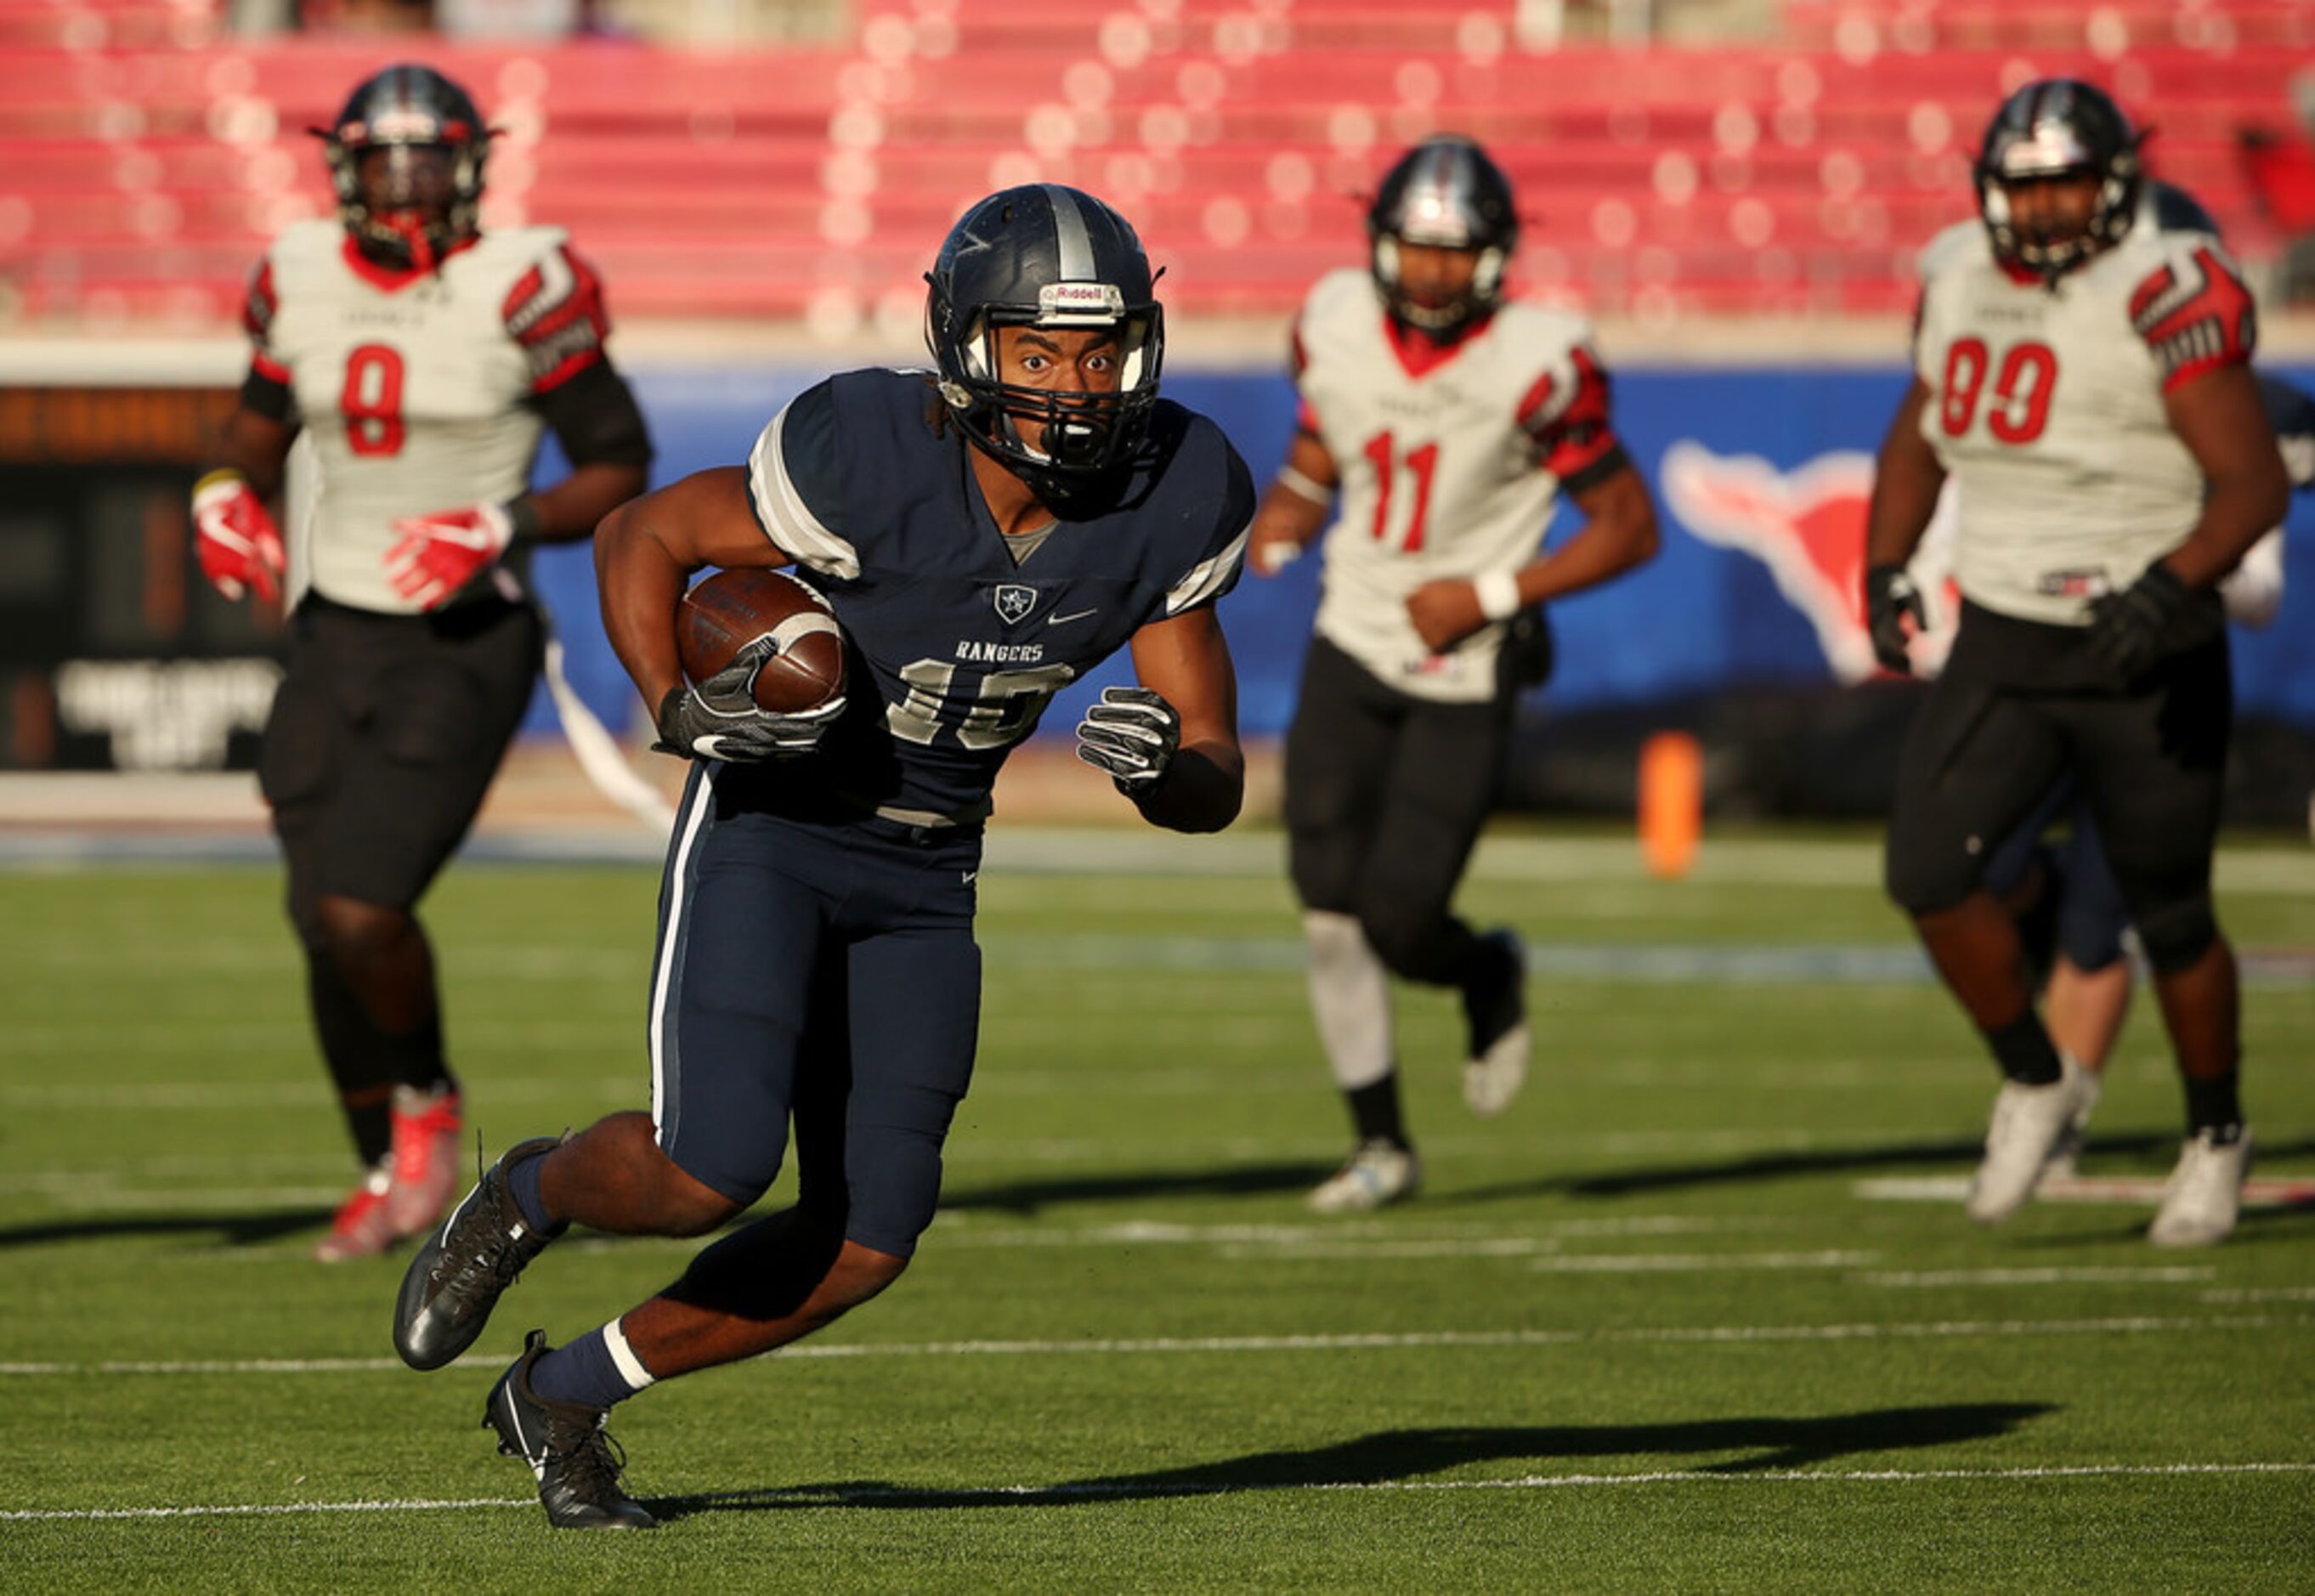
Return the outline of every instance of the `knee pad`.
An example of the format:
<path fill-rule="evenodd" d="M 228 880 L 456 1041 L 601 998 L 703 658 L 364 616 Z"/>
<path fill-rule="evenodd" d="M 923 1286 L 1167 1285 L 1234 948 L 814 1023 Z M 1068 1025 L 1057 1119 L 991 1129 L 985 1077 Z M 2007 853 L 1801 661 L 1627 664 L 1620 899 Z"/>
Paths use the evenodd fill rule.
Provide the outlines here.
<path fill-rule="evenodd" d="M 396 907 L 368 903 L 326 893 L 317 896 L 314 917 L 324 943 L 341 957 L 358 958 L 372 953 L 404 933 L 413 918 Z"/>
<path fill-rule="evenodd" d="M 317 954 L 326 951 L 327 940 L 319 909 L 318 896 L 311 891 L 301 890 L 294 879 L 285 897 L 285 909 L 297 940 L 309 953 Z"/>
<path fill-rule="evenodd" d="M 1983 852 L 1974 855 L 1956 850 L 1947 856 L 1916 845 L 1907 845 L 1893 830 L 1885 850 L 1884 880 L 1885 893 L 1901 909 L 1916 919 L 1956 908 L 1980 888 L 1988 859 Z"/>
<path fill-rule="evenodd" d="M 1289 875 L 1299 900 L 1305 909 L 1350 916 L 1354 909 L 1360 859 L 1355 840 L 1335 833 L 1294 832 L 1289 835 Z"/>
<path fill-rule="evenodd" d="M 1454 935 L 1455 922 L 1441 909 L 1403 894 L 1370 892 L 1362 902 L 1359 920 L 1369 943 L 1388 970 L 1404 979 L 1432 985 L 1451 983 L 1459 946 Z"/>
<path fill-rule="evenodd" d="M 2157 974 L 2169 974 L 2187 968 L 2200 960 L 2218 939 L 2219 932 L 2208 891 L 2138 916 L 2135 924 L 2149 962 Z"/>

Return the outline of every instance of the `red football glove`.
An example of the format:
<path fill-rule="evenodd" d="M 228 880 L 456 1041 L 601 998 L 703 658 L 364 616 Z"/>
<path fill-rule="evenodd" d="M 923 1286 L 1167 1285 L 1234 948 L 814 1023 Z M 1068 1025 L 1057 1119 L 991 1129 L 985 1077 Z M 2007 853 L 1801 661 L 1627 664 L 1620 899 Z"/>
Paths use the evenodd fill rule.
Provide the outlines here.
<path fill-rule="evenodd" d="M 217 471 L 201 478 L 191 500 L 198 559 L 205 577 L 226 598 L 239 599 L 250 586 L 267 602 L 278 598 L 286 563 L 285 548 L 269 512 L 238 472 Z"/>
<path fill-rule="evenodd" d="M 392 528 L 404 536 L 386 557 L 389 577 L 399 594 L 427 609 L 434 609 L 467 584 L 480 572 L 496 561 L 512 540 L 515 524 L 506 507 L 484 504 L 396 519 Z"/>

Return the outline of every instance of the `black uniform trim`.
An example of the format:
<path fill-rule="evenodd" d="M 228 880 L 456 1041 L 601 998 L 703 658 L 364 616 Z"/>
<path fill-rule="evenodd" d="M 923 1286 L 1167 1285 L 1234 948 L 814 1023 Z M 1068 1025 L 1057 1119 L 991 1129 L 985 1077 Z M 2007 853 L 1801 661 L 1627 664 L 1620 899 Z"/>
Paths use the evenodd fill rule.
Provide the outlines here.
<path fill-rule="evenodd" d="M 240 393 L 240 406 L 275 422 L 288 424 L 294 410 L 294 395 L 288 385 L 253 367 L 245 378 Z"/>
<path fill-rule="evenodd" d="M 1633 467 L 1630 457 L 1619 440 L 1612 444 L 1608 451 L 1594 461 L 1560 480 L 1560 490 L 1570 496 L 1580 494 L 1616 475 L 1619 472 Z"/>

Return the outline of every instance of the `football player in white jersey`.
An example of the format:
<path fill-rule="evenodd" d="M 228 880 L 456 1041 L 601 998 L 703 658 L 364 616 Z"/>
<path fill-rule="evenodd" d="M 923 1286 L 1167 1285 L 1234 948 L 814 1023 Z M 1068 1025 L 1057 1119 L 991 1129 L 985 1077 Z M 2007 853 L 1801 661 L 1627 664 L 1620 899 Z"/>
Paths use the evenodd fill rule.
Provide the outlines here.
<path fill-rule="evenodd" d="M 2080 1064 L 2062 1058 L 2036 1007 L 2016 923 L 1984 882 L 1992 849 L 2069 769 L 2078 781 L 2143 945 L 2185 1084 L 2187 1139 L 2149 1237 L 2159 1245 L 2210 1245 L 2233 1228 L 2251 1147 L 2239 1097 L 2239 980 L 2209 886 L 2232 702 L 2219 582 L 2285 511 L 2288 483 L 2249 364 L 2256 328 L 2251 298 L 2216 236 L 2189 217 L 2172 222 L 2141 180 L 2137 135 L 2107 95 L 2084 83 L 2049 79 L 2022 87 L 1994 115 L 1976 168 L 1981 220 L 1947 230 L 1925 252 L 1913 380 L 1883 444 L 1867 528 L 1867 604 L 1876 652 L 1888 669 L 1904 670 L 1907 616 L 1920 623 L 1920 598 L 1903 571 L 1949 473 L 1962 488 L 1954 562 L 1964 608 L 1953 649 L 1907 737 L 1887 838 L 1886 886 L 1915 923 L 1940 974 L 1982 1033 L 2005 1076 L 1966 1210 L 1982 1223 L 2001 1221 L 2025 1201 L 2090 1088 Z"/>
<path fill-rule="evenodd" d="M 1326 549 L 1322 596 L 1285 755 L 1285 798 L 1292 879 L 1304 909 L 1313 1015 L 1336 1084 L 1348 1099 L 1356 1143 L 1346 1163 L 1309 1195 L 1319 1211 L 1362 1211 L 1413 1194 L 1421 1175 L 1399 1103 L 1388 975 L 1459 991 L 1468 1027 L 1464 1098 L 1482 1116 L 1501 1112 L 1522 1086 L 1528 1064 L 1524 949 L 1510 929 L 1477 933 L 1450 905 L 1495 791 L 1519 691 L 1548 673 L 1550 640 L 1539 607 L 1626 572 L 1652 556 L 1659 535 L 1652 501 L 1610 426 L 1608 379 L 1580 317 L 1504 298 L 1518 225 L 1510 182 L 1477 143 L 1439 135 L 1404 153 L 1381 183 L 1369 212 L 1370 267 L 1329 272 L 1311 288 L 1294 329 L 1293 368 L 1303 406 L 1287 462 L 1265 496 L 1251 532 L 1250 563 L 1272 573 L 1317 537 L 1341 501 Z M 1541 544 L 1560 495 L 1573 499 L 1586 524 L 1548 554 Z"/>
<path fill-rule="evenodd" d="M 457 1184 L 458 1089 L 445 1056 L 430 947 L 413 908 L 466 830 L 528 701 L 543 646 L 543 619 L 521 581 L 528 545 L 582 539 L 610 510 L 643 490 L 651 448 L 641 414 L 602 348 L 608 324 L 598 279 L 553 227 L 482 232 L 476 217 L 491 133 L 466 92 L 430 67 L 403 64 L 363 81 L 324 138 L 340 217 L 291 225 L 275 239 L 253 275 L 245 315 L 255 350 L 239 404 L 191 503 L 202 570 L 227 598 L 279 598 L 291 573 L 267 503 L 279 490 L 291 442 L 304 435 L 318 467 L 308 526 L 302 528 L 288 665 L 264 733 L 258 775 L 288 865 L 288 912 L 306 953 L 313 1021 L 365 1173 L 316 1249 L 329 1262 L 374 1253 L 431 1226 Z M 563 482 L 530 492 L 532 458 L 551 427 L 573 468 Z"/>
<path fill-rule="evenodd" d="M 2044 1023 L 2057 1048 L 2089 1072 L 2089 1090 L 2044 1171 L 2044 1180 L 2073 1178 L 2106 1064 L 2121 1031 L 2135 982 L 2125 943 L 2130 914 L 2112 875 L 2093 816 L 2080 803 L 2075 779 L 2071 775 L 1996 851 L 1987 873 L 1988 885 L 2017 916 L 2041 993 Z M 2283 603 L 2285 575 L 2283 526 L 2267 532 L 2219 586 L 2226 617 L 2234 625 L 2257 629 L 2271 625 Z M 2295 494 L 2315 493 L 2315 397 L 2263 371 L 2256 377 Z M 2060 817 L 2068 821 L 2069 834 L 2061 841 L 2044 840 L 2044 832 Z"/>

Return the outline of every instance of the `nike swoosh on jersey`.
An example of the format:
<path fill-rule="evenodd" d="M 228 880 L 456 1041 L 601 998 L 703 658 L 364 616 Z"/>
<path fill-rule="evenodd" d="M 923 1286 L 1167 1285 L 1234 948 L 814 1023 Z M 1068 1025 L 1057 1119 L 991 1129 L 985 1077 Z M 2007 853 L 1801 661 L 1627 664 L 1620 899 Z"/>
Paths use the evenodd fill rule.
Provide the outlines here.
<path fill-rule="evenodd" d="M 1098 613 L 1098 607 L 1063 615 L 1050 616 L 1046 624 L 1050 626 L 1063 625 L 1092 616 Z"/>

